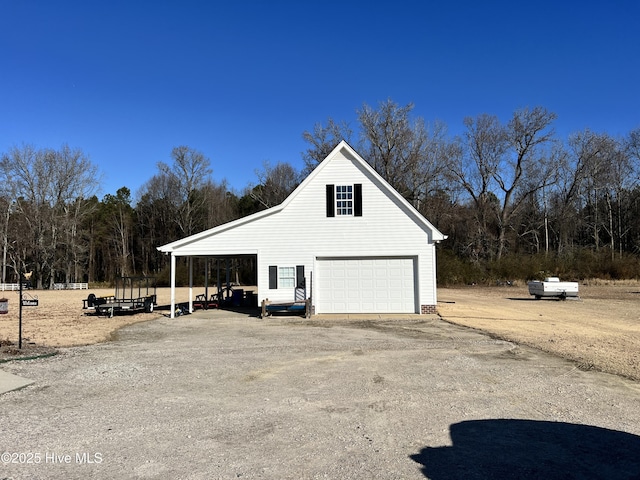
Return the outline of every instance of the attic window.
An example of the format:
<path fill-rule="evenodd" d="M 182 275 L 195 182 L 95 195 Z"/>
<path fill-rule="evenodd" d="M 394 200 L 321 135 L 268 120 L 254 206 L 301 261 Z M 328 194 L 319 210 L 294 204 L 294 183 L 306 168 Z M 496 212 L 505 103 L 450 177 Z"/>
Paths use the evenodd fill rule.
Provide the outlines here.
<path fill-rule="evenodd" d="M 340 185 L 326 184 L 326 217 L 335 217 L 336 215 L 345 216 L 352 216 L 359 217 L 363 215 L 362 200 L 362 184 L 344 185 Z"/>
<path fill-rule="evenodd" d="M 336 215 L 353 215 L 353 185 L 343 185 L 345 186 L 338 185 L 336 188 Z"/>

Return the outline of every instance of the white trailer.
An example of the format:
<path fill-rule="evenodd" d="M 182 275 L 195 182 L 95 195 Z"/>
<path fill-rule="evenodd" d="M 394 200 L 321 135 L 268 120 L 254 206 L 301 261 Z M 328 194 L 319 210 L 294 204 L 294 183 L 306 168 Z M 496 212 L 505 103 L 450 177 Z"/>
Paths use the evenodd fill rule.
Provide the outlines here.
<path fill-rule="evenodd" d="M 558 298 L 562 300 L 571 297 L 578 297 L 578 282 L 561 282 L 558 277 L 548 277 L 541 281 L 532 281 L 528 282 L 528 287 L 530 295 L 534 295 L 536 299 L 540 299 L 544 297 L 553 298 Z"/>

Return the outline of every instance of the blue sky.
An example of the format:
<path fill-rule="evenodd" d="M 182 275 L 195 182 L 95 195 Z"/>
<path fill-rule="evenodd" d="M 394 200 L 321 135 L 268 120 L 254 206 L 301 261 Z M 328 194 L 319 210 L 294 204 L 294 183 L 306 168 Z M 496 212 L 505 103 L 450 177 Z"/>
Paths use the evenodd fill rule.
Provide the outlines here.
<path fill-rule="evenodd" d="M 181 144 L 193 147 L 210 158 L 215 181 L 225 180 L 238 192 L 257 180 L 255 172 L 265 162 L 285 161 L 301 169 L 301 154 L 307 147 L 301 133 L 330 118 L 357 126 L 357 110 L 365 103 L 375 107 L 388 98 L 399 104 L 415 103 L 414 114 L 428 121 L 444 120 L 452 136 L 461 133 L 463 118 L 489 112 L 506 122 L 516 108 L 540 105 L 557 114 L 556 130 L 561 137 L 586 128 L 618 136 L 640 126 L 640 3 L 635 0 L 518 2 L 514 1 L 258 1 L 126 0 L 98 1 L 0 0 L 0 153 L 24 143 L 57 149 L 64 143 L 82 149 L 104 174 L 100 197 L 126 185 L 134 193 L 157 172 L 157 161 L 170 162 L 170 149 Z"/>

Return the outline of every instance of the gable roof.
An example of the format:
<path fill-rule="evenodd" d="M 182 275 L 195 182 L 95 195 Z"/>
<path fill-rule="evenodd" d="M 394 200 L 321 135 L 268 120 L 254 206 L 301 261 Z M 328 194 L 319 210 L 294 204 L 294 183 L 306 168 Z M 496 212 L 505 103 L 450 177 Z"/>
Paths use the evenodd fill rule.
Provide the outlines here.
<path fill-rule="evenodd" d="M 448 237 L 443 234 L 423 216 L 403 197 L 366 162 L 346 141 L 342 140 L 332 151 L 298 186 L 281 204 L 253 214 L 218 226 L 156 248 L 161 252 L 168 253 L 202 239 L 278 213 L 284 209 L 321 172 L 340 153 L 353 162 L 373 179 L 377 185 L 400 204 L 408 215 L 417 223 L 432 232 L 431 237 L 436 242 L 444 240 Z"/>

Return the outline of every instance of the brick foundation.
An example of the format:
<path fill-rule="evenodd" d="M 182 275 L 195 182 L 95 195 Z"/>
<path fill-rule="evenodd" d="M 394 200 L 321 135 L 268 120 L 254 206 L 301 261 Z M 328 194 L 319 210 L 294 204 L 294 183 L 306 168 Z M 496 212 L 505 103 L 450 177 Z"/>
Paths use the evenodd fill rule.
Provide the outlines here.
<path fill-rule="evenodd" d="M 437 312 L 436 305 L 421 305 L 421 314 L 436 314 Z"/>

